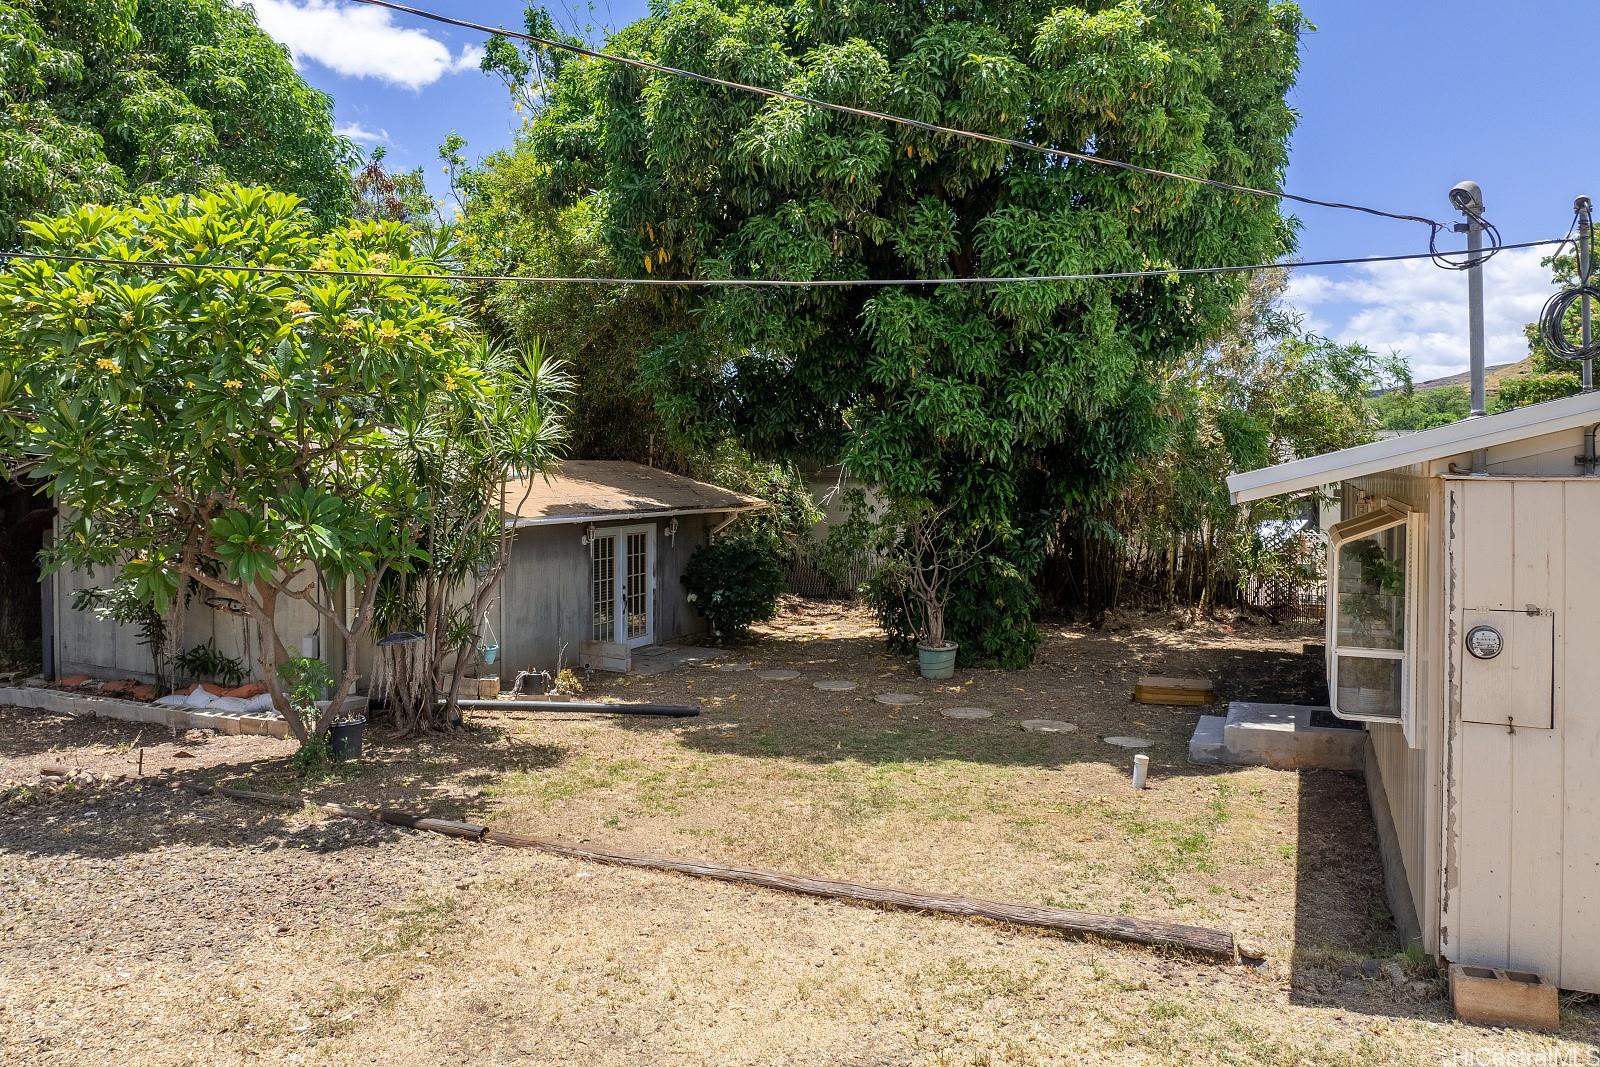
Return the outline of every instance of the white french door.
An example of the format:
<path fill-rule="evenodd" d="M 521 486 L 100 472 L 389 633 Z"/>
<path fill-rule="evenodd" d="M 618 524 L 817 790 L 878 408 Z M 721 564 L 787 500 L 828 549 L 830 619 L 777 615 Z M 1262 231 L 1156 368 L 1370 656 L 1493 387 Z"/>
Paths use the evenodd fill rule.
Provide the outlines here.
<path fill-rule="evenodd" d="M 594 535 L 591 541 L 591 592 L 593 609 L 591 638 L 596 641 L 611 642 L 634 647 L 653 643 L 655 536 L 653 524 L 612 529 Z"/>

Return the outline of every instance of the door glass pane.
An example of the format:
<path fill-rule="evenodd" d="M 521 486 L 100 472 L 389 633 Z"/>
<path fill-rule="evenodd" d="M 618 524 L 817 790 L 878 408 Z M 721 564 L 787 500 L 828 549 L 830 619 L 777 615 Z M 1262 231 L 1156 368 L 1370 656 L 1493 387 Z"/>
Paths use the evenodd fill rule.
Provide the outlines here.
<path fill-rule="evenodd" d="M 1397 720 L 1401 718 L 1403 665 L 1401 660 L 1340 655 L 1337 660 L 1337 686 L 1335 710 L 1342 715 L 1363 718 L 1387 718 Z"/>
<path fill-rule="evenodd" d="M 594 537 L 591 543 L 591 575 L 593 614 L 591 635 L 593 640 L 611 642 L 616 639 L 615 617 L 616 605 L 615 564 L 616 536 Z"/>
<path fill-rule="evenodd" d="M 1401 524 L 1341 543 L 1338 550 L 1337 626 L 1336 643 L 1338 647 L 1401 651 L 1405 648 L 1406 548 L 1406 526 Z"/>
<path fill-rule="evenodd" d="M 646 532 L 629 533 L 626 538 L 626 594 L 627 636 L 629 640 L 645 637 L 649 632 L 648 605 L 649 574 L 648 569 L 648 540 Z"/>

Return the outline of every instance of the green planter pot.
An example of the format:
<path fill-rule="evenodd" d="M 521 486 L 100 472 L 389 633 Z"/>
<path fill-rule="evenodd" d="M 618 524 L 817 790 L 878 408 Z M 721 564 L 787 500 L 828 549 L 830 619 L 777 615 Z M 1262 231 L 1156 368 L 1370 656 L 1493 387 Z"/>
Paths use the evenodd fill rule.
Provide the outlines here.
<path fill-rule="evenodd" d="M 922 677 L 932 680 L 950 679 L 954 673 L 958 644 L 951 642 L 947 642 L 941 646 L 930 646 L 918 643 L 919 666 Z"/>

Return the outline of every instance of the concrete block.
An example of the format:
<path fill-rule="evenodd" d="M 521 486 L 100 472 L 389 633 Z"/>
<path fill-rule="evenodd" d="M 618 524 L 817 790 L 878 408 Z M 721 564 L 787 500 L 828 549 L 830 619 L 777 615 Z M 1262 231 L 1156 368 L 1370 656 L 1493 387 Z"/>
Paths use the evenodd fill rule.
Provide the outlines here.
<path fill-rule="evenodd" d="M 245 735 L 271 736 L 270 726 L 274 720 L 269 719 L 263 716 L 253 715 L 242 715 L 238 717 L 239 733 Z"/>
<path fill-rule="evenodd" d="M 289 737 L 289 732 L 286 721 L 281 719 L 276 719 L 272 720 L 268 720 L 268 727 L 267 734 L 274 738 L 283 739 Z"/>
<path fill-rule="evenodd" d="M 1339 770 L 1361 770 L 1364 762 L 1365 731 L 1312 726 L 1311 718 L 1313 707 L 1245 702 L 1231 702 L 1224 730 L 1226 748 L 1235 763 L 1267 766 L 1280 769 L 1321 768 Z"/>
<path fill-rule="evenodd" d="M 1452 1005 L 1458 1020 L 1479 1025 L 1554 1031 L 1559 1028 L 1559 1002 L 1557 986 L 1538 975 L 1527 972 L 1452 963 L 1449 970 L 1449 982 Z"/>
<path fill-rule="evenodd" d="M 1226 721 L 1224 716 L 1206 715 L 1200 717 L 1189 743 L 1188 758 L 1190 763 L 1209 765 L 1222 765 L 1230 762 L 1226 749 L 1224 728 Z"/>

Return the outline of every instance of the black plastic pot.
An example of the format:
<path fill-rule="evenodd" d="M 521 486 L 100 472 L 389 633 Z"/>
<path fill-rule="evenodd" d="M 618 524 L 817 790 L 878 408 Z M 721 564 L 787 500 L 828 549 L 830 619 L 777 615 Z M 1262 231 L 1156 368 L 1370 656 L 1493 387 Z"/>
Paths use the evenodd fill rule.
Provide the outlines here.
<path fill-rule="evenodd" d="M 335 761 L 355 760 L 361 758 L 366 718 L 362 717 L 353 720 L 332 725 L 329 730 L 330 752 Z"/>

